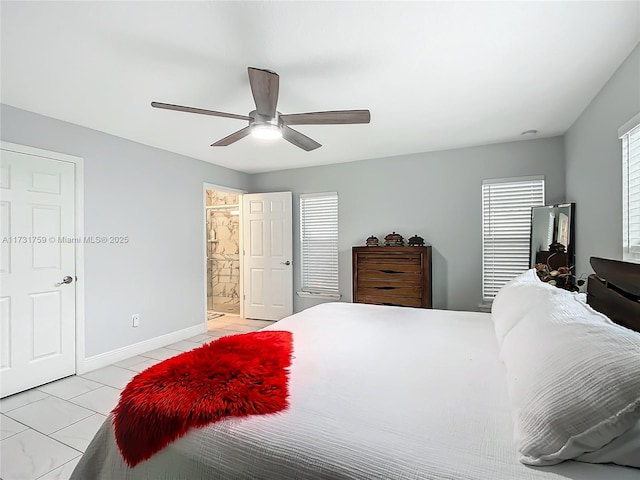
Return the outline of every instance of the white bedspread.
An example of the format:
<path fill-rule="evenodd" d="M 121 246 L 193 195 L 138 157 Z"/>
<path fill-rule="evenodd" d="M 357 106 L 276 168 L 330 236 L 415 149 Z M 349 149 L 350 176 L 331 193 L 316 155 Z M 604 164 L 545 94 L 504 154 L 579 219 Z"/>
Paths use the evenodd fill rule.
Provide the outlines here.
<path fill-rule="evenodd" d="M 253 479 L 323 479 L 534 480 L 538 479 L 595 480 L 639 480 L 640 470 L 615 466 L 568 462 L 552 467 L 530 467 L 518 463 L 513 438 L 513 424 L 507 394 L 504 368 L 498 359 L 497 342 L 489 314 L 336 303 L 314 307 L 280 321 L 268 329 L 288 330 L 294 333 L 294 356 L 290 376 L 290 409 L 277 414 L 229 419 L 193 431 L 131 470 L 125 465 L 115 443 L 109 418 L 101 428 L 75 470 L 72 479 L 211 479 L 230 480 Z"/>

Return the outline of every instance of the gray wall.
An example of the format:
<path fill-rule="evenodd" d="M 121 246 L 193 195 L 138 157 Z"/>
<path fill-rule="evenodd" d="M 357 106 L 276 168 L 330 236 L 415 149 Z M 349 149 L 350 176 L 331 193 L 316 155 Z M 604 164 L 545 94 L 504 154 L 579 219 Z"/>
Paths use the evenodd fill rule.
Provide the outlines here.
<path fill-rule="evenodd" d="M 622 259 L 622 182 L 621 143 L 617 135 L 618 128 L 640 112 L 640 45 L 638 45 L 596 96 L 565 135 L 566 181 L 567 200 L 576 202 L 576 271 L 578 275 L 592 272 L 588 261 L 591 256 Z"/>
<path fill-rule="evenodd" d="M 204 323 L 205 293 L 203 254 L 203 181 L 240 189 L 248 189 L 248 175 L 61 121 L 2 105 L 0 112 L 2 120 L 0 138 L 4 141 L 84 157 L 84 213 L 85 235 L 128 235 L 131 241 L 125 245 L 85 245 L 85 350 L 88 357 L 199 324 Z M 132 313 L 141 313 L 141 326 L 135 329 L 130 326 Z"/>
<path fill-rule="evenodd" d="M 294 289 L 300 289 L 299 193 L 337 191 L 339 195 L 340 271 L 340 290 L 343 301 L 351 301 L 351 246 L 364 244 L 366 238 L 373 234 L 382 240 L 386 234 L 395 231 L 408 238 L 416 233 L 433 247 L 433 307 L 461 310 L 476 310 L 481 298 L 481 179 L 537 175 L 544 174 L 546 181 L 546 202 L 553 203 L 565 201 L 565 169 L 562 137 L 556 137 L 429 153 L 425 153 L 316 167 L 296 169 L 251 175 L 252 192 L 293 191 L 294 198 Z M 296 297 L 294 308 L 298 311 L 319 302 Z"/>

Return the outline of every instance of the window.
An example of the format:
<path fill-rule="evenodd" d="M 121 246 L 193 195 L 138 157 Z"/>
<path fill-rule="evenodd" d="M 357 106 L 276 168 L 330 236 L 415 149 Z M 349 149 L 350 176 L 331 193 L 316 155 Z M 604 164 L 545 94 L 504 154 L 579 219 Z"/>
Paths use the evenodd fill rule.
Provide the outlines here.
<path fill-rule="evenodd" d="M 328 193 L 306 194 L 300 195 L 300 222 L 302 269 L 302 292 L 297 293 L 302 296 L 326 296 L 332 298 L 339 298 L 338 269 L 338 196 L 336 192 Z"/>
<path fill-rule="evenodd" d="M 531 207 L 544 205 L 544 178 L 540 176 L 534 177 L 488 180 L 482 182 L 483 233 L 483 303 L 490 303 L 500 288 L 514 277 L 530 268 L 530 249 Z"/>
<path fill-rule="evenodd" d="M 623 171 L 623 260 L 640 263 L 640 115 L 638 115 L 619 130 L 621 130 Z"/>

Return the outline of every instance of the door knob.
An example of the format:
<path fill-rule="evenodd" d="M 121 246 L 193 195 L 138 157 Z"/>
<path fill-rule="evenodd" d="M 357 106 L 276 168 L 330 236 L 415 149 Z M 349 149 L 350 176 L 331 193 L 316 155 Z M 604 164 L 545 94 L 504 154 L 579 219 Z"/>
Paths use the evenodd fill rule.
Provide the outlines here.
<path fill-rule="evenodd" d="M 71 276 L 65 276 L 62 281 L 54 284 L 54 286 L 58 287 L 64 284 L 68 284 L 72 283 L 73 279 Z"/>
<path fill-rule="evenodd" d="M 282 264 L 287 265 L 287 266 L 291 264 L 291 263 L 290 261 L 287 261 L 283 262 L 279 262 Z"/>

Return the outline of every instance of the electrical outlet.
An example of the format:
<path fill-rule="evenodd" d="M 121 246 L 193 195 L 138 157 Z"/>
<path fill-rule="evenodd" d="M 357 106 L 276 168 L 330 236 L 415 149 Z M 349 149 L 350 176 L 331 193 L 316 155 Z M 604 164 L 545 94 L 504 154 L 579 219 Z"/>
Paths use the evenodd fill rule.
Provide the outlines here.
<path fill-rule="evenodd" d="M 140 314 L 133 314 L 132 317 L 132 326 L 134 327 L 138 327 L 140 323 Z"/>

